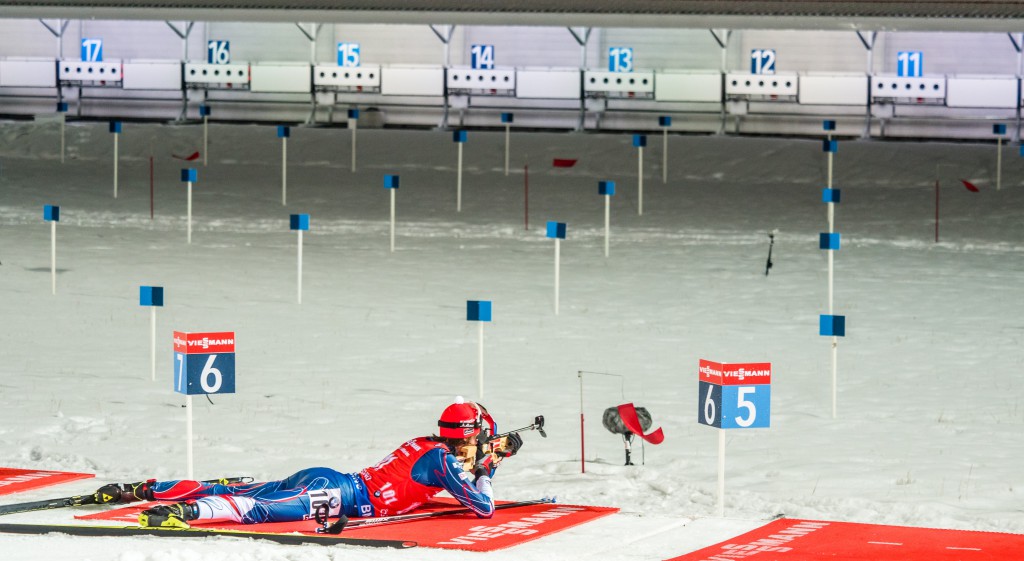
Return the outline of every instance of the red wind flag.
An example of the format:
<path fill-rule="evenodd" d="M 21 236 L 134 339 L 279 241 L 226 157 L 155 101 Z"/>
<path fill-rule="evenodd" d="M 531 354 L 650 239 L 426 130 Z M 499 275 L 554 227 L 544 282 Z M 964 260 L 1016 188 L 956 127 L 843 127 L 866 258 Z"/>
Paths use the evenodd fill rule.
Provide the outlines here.
<path fill-rule="evenodd" d="M 656 445 L 661 443 L 664 439 L 663 429 L 659 427 L 650 433 L 645 434 L 633 403 L 618 405 L 618 411 L 621 419 L 626 428 L 646 441 Z"/>

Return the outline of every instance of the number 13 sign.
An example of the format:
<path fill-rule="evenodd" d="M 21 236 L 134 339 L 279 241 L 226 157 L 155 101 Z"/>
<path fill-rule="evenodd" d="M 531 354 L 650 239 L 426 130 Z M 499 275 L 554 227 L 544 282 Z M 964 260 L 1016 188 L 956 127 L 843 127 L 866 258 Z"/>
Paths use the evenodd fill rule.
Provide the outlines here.
<path fill-rule="evenodd" d="M 175 331 L 174 335 L 174 390 L 179 393 L 190 395 L 229 393 L 235 393 L 235 332 L 187 333 Z"/>
<path fill-rule="evenodd" d="M 748 363 L 726 364 L 701 359 L 699 363 L 699 390 L 698 419 L 699 423 L 723 429 L 750 428 L 766 428 L 770 426 L 771 376 L 771 363 Z"/>

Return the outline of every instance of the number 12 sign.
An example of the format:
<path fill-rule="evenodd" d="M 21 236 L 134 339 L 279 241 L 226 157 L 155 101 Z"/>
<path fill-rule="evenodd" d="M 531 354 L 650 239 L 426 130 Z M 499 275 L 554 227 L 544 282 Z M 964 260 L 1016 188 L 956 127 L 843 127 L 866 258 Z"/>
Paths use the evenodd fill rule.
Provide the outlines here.
<path fill-rule="evenodd" d="M 235 332 L 189 333 L 174 331 L 174 390 L 179 393 L 190 395 L 235 393 Z"/>
<path fill-rule="evenodd" d="M 776 52 L 774 49 L 753 49 L 751 52 L 751 74 L 775 74 Z"/>
<path fill-rule="evenodd" d="M 698 423 L 723 429 L 750 428 L 766 428 L 770 426 L 771 376 L 771 363 L 744 363 L 726 364 L 701 359 L 699 363 L 699 390 Z"/>

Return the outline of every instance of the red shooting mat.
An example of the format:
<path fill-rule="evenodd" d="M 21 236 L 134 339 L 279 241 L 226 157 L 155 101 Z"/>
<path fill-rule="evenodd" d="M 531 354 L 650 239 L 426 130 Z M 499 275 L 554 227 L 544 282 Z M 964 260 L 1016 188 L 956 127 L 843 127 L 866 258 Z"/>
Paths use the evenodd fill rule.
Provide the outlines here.
<path fill-rule="evenodd" d="M 780 519 L 747 533 L 710 547 L 667 560 L 672 561 L 736 561 L 740 559 L 754 561 L 817 561 L 826 559 L 848 561 L 1019 561 L 1024 555 L 1024 535 L 971 531 L 937 529 L 791 519 Z"/>
<path fill-rule="evenodd" d="M 0 495 L 11 494 L 27 490 L 50 486 L 66 482 L 94 477 L 94 474 L 52 471 L 44 470 L 31 470 L 15 468 L 0 467 Z"/>
<path fill-rule="evenodd" d="M 484 552 L 502 549 L 537 539 L 616 512 L 618 508 L 571 505 L 554 504 L 531 505 L 495 511 L 491 519 L 481 519 L 472 514 L 467 514 L 385 525 L 345 529 L 342 535 L 346 537 L 370 539 L 394 539 L 418 542 L 419 546 Z M 226 523 L 195 524 L 195 527 L 244 530 L 277 533 L 315 533 L 315 521 L 300 521 L 249 525 Z M 74 517 L 85 520 L 110 520 L 136 524 L 138 513 L 154 502 Z M 453 501 L 449 502 L 430 502 L 415 512 L 452 508 L 458 505 Z"/>

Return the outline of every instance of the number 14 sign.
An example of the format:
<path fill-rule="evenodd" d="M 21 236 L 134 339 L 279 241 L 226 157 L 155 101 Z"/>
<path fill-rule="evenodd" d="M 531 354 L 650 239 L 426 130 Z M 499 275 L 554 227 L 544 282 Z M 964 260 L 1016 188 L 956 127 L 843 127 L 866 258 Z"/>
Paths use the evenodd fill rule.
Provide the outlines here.
<path fill-rule="evenodd" d="M 771 363 L 742 363 L 726 364 L 701 359 L 699 363 L 699 390 L 698 419 L 699 423 L 723 429 L 750 428 L 766 428 L 770 426 L 771 376 Z"/>
<path fill-rule="evenodd" d="M 235 393 L 235 332 L 189 333 L 175 331 L 173 335 L 174 339 L 174 390 L 179 393 L 190 395 L 229 393 Z"/>

